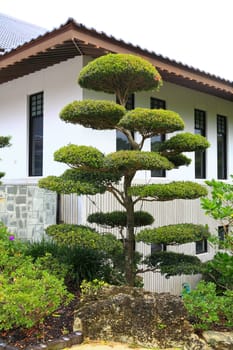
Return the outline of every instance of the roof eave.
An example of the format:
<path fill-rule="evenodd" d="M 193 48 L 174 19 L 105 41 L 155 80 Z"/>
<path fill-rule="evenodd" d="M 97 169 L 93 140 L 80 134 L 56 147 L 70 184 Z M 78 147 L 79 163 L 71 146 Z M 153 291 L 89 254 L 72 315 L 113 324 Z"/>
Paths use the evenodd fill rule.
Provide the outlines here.
<path fill-rule="evenodd" d="M 161 73 L 163 80 L 181 85 L 227 99 L 233 101 L 233 83 L 194 69 L 156 54 L 108 36 L 106 34 L 97 32 L 92 29 L 88 29 L 71 19 L 59 28 L 40 36 L 21 46 L 1 56 L 0 57 L 0 84 L 39 70 L 75 56 L 88 54 L 94 57 L 97 57 L 109 52 L 134 54 L 139 55 L 152 63 Z"/>

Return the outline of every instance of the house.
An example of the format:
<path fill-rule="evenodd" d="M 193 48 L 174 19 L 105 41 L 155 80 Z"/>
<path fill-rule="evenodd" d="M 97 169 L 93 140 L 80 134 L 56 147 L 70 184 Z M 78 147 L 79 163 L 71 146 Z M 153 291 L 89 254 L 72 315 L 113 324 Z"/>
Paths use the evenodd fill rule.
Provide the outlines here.
<path fill-rule="evenodd" d="M 18 42 L 19 46 L 12 43 L 12 49 L 0 42 L 2 50 L 0 57 L 0 81 L 1 135 L 11 135 L 12 146 L 1 151 L 0 167 L 6 174 L 0 189 L 0 218 L 11 230 L 24 239 L 38 239 L 43 235 L 45 227 L 56 222 L 58 215 L 64 222 L 85 223 L 86 214 L 93 212 L 99 207 L 103 210 L 116 209 L 117 205 L 109 196 L 95 196 L 94 200 L 87 197 L 63 196 L 58 207 L 57 194 L 37 188 L 37 180 L 44 176 L 58 175 L 64 171 L 65 166 L 52 160 L 54 151 L 69 143 L 92 145 L 104 152 L 108 153 L 116 150 L 117 142 L 121 141 L 121 135 L 116 135 L 115 131 L 98 131 L 67 124 L 61 121 L 58 116 L 61 109 L 69 102 L 86 98 L 97 98 L 114 99 L 112 95 L 103 94 L 82 89 L 76 82 L 80 69 L 92 59 L 108 53 L 129 53 L 141 56 L 156 66 L 165 82 L 159 92 L 146 92 L 134 94 L 130 107 L 167 108 L 178 112 L 185 121 L 185 130 L 205 135 L 212 145 L 206 152 L 192 155 L 193 161 L 189 167 L 167 172 L 140 172 L 137 179 L 138 183 L 177 180 L 194 180 L 202 183 L 206 179 L 216 178 L 227 181 L 233 172 L 233 151 L 231 135 L 233 130 L 233 83 L 141 48 L 88 28 L 69 19 L 65 24 L 49 32 L 39 29 L 36 36 L 31 34 L 32 39 L 28 41 L 28 37 Z M 174 223 L 188 222 L 208 224 L 213 233 L 218 227 L 218 223 L 205 216 L 200 207 L 199 200 L 193 201 L 174 201 L 170 203 L 157 203 L 150 207 L 143 207 L 154 215 L 157 226 Z M 147 274 L 144 280 L 146 289 L 179 293 L 182 281 L 195 282 L 191 277 L 175 277 L 167 282 L 162 278 L 152 278 L 152 274 Z M 213 249 L 204 241 L 177 248 L 191 254 L 197 254 L 203 260 L 208 260 L 214 253 Z M 150 246 L 138 244 L 137 249 L 146 254 L 151 250 Z M 0 31 L 6 28 L 1 22 L 6 20 L 5 15 L 0 15 Z M 152 141 L 145 144 L 145 150 L 150 150 L 153 145 Z M 20 24 L 15 18 L 15 28 Z"/>

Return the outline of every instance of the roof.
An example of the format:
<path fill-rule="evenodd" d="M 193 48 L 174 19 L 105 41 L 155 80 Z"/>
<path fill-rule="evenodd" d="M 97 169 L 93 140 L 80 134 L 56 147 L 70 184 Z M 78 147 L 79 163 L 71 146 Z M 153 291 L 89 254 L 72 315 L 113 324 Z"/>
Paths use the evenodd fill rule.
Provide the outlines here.
<path fill-rule="evenodd" d="M 18 46 L 33 39 L 46 32 L 46 29 L 40 27 L 20 20 L 14 18 L 4 14 L 0 13 L 0 48 L 1 52 L 5 52 L 17 47 Z"/>
<path fill-rule="evenodd" d="M 71 18 L 66 23 L 55 29 L 47 32 L 23 44 L 0 56 L 0 84 L 4 83 L 48 67 L 76 56 L 87 55 L 95 58 L 108 53 L 128 53 L 138 55 L 152 63 L 159 71 L 164 81 L 166 81 L 216 96 L 233 102 L 233 82 L 228 81 L 186 65 L 175 61 L 133 45 L 117 39 L 102 32 L 98 32 L 92 28 L 88 28 Z"/>

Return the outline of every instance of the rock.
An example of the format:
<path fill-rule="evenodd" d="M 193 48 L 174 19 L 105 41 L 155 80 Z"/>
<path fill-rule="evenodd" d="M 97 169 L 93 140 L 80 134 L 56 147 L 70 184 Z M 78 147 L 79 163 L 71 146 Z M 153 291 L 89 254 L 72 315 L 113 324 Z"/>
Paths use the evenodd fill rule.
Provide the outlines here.
<path fill-rule="evenodd" d="M 98 294 L 85 300 L 80 304 L 75 316 L 74 331 L 81 330 L 84 336 L 93 339 L 98 339 L 134 343 L 146 346 L 151 346 L 163 348 L 175 346 L 183 346 L 188 343 L 193 335 L 193 329 L 187 318 L 186 311 L 180 298 L 166 293 L 162 294 L 147 292 L 140 288 L 120 287 L 112 286 L 101 290 Z M 204 350 L 204 343 L 195 338 L 196 346 L 191 350 Z"/>
<path fill-rule="evenodd" d="M 212 349 L 221 350 L 233 350 L 233 332 L 220 332 L 210 331 L 206 331 L 202 334 L 204 341 L 205 339 L 206 343 L 210 345 Z"/>

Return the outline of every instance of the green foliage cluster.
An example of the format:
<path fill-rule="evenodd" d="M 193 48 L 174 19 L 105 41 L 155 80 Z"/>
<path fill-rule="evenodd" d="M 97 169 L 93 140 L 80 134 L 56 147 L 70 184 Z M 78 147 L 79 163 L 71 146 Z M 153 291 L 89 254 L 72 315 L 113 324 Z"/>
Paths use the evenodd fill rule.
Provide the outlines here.
<path fill-rule="evenodd" d="M 58 150 L 54 153 L 54 160 L 60 162 L 62 162 L 68 164 L 77 168 L 81 167 L 94 169 L 98 168 L 103 167 L 103 162 L 104 156 L 100 151 L 93 147 L 89 146 L 80 146 L 72 144 L 63 147 Z"/>
<path fill-rule="evenodd" d="M 216 285 L 211 282 L 200 281 L 195 290 L 193 290 L 189 293 L 184 294 L 183 297 L 184 303 L 187 310 L 190 318 L 196 329 L 201 330 L 206 330 L 214 328 L 214 326 L 229 327 L 233 328 L 233 311 L 232 307 L 233 299 L 233 291 L 228 291 L 224 292 L 222 296 L 218 296 L 216 292 Z"/>
<path fill-rule="evenodd" d="M 84 280 L 83 280 L 80 286 L 81 296 L 81 301 L 85 301 L 86 302 L 91 296 L 91 300 L 93 300 L 95 295 L 97 296 L 97 295 L 100 290 L 109 286 L 109 284 L 102 280 L 96 279 L 90 281 Z"/>
<path fill-rule="evenodd" d="M 124 107 L 111 101 L 101 100 L 85 100 L 81 101 L 75 101 L 71 103 L 64 107 L 60 113 L 60 118 L 66 122 L 69 122 L 75 124 L 79 124 L 83 126 L 88 128 L 99 129 L 114 129 L 123 115 L 124 115 L 126 111 Z"/>
<path fill-rule="evenodd" d="M 0 148 L 8 147 L 11 146 L 10 141 L 11 137 L 9 136 L 0 136 Z M 0 180 L 5 174 L 4 172 L 0 172 Z M 0 183 L 1 185 L 1 181 Z"/>
<path fill-rule="evenodd" d="M 210 236 L 207 226 L 191 224 L 187 223 L 182 224 L 170 225 L 158 227 L 157 228 L 145 229 L 139 232 L 136 237 L 136 241 L 142 241 L 147 244 L 151 243 L 160 244 L 160 243 L 168 245 L 184 244 L 186 243 L 199 241 L 206 238 Z"/>
<path fill-rule="evenodd" d="M 9 147 L 10 145 L 10 141 L 11 137 L 9 136 L 0 136 L 0 148 Z"/>
<path fill-rule="evenodd" d="M 202 264 L 200 260 L 195 256 L 188 255 L 172 252 L 167 252 L 161 251 L 163 252 L 155 252 L 145 258 L 143 262 L 145 264 L 149 267 L 154 271 L 158 271 L 165 275 L 166 278 L 169 278 L 171 276 L 186 274 L 196 274 L 202 272 Z"/>
<path fill-rule="evenodd" d="M 44 318 L 53 312 L 63 303 L 67 303 L 72 299 L 72 295 L 68 293 L 62 279 L 59 279 L 43 267 L 43 264 L 39 261 L 34 263 L 32 257 L 25 255 L 26 247 L 22 242 L 18 242 L 13 235 L 12 236 L 2 224 L 0 230 L 0 319 L 0 330 L 6 330 L 14 328 L 29 328 L 36 324 L 43 322 Z"/>
<path fill-rule="evenodd" d="M 169 170 L 173 168 L 173 164 L 166 159 L 168 158 L 163 157 L 156 152 L 136 151 L 132 150 L 126 151 L 128 150 L 116 151 L 118 152 L 111 153 L 106 156 L 106 164 L 114 171 L 120 172 L 124 174 L 131 173 L 135 173 L 135 171 L 140 170 L 168 169 Z"/>
<path fill-rule="evenodd" d="M 212 260 L 206 262 L 203 267 L 203 276 L 205 280 L 210 281 L 216 284 L 216 286 L 218 293 L 227 290 L 233 290 L 233 255 L 231 255 L 227 253 L 218 252 Z"/>
<path fill-rule="evenodd" d="M 210 190 L 210 197 L 201 198 L 201 205 L 204 210 L 206 214 L 222 222 L 223 227 L 227 228 L 228 225 L 229 230 L 226 230 L 224 237 L 224 240 L 219 240 L 219 238 L 214 235 L 211 239 L 212 243 L 217 244 L 220 248 L 224 248 L 228 250 L 232 253 L 233 251 L 233 233 L 231 228 L 233 223 L 233 185 L 229 183 L 224 182 L 215 180 L 207 181 L 206 182 Z M 230 178 L 233 178 L 232 174 Z"/>
<path fill-rule="evenodd" d="M 177 168 L 184 165 L 188 166 L 191 162 L 191 159 L 186 156 L 182 154 L 175 154 L 177 155 L 171 154 L 166 156 L 169 161 L 173 163 L 175 168 Z"/>
<path fill-rule="evenodd" d="M 183 152 L 190 152 L 200 150 L 204 150 L 210 146 L 210 145 L 206 138 L 200 135 L 186 132 L 182 133 L 180 133 L 163 142 L 160 147 L 159 150 L 165 152 L 173 153 L 175 154 Z"/>
<path fill-rule="evenodd" d="M 95 249 L 101 249 L 105 250 L 109 248 L 109 245 L 113 249 L 119 250 L 122 249 L 122 245 L 116 238 L 114 235 L 110 234 L 101 235 L 95 230 L 89 227 L 83 225 L 69 224 L 57 224 L 51 225 L 46 228 L 46 232 L 48 236 L 52 237 L 55 242 L 62 245 L 65 244 L 69 246 L 76 246 L 74 245 Z"/>
<path fill-rule="evenodd" d="M 122 117 L 117 126 L 119 126 L 134 132 L 138 131 L 142 135 L 149 137 L 160 134 L 177 131 L 179 130 L 183 130 L 184 126 L 184 123 L 182 119 L 176 112 L 168 110 L 158 109 L 139 108 L 135 108 L 135 109 L 128 112 Z"/>
<path fill-rule="evenodd" d="M 112 284 L 119 284 L 124 283 L 122 272 L 122 250 L 112 249 L 109 246 L 105 251 L 77 245 L 73 246 L 69 246 L 64 244 L 58 244 L 52 241 L 44 240 L 40 242 L 28 243 L 26 254 L 32 256 L 34 261 L 40 261 L 46 269 L 51 270 L 53 274 L 57 275 L 62 273 L 64 277 L 65 283 L 68 289 L 72 291 L 79 289 L 81 282 L 85 279 L 89 281 L 95 279 L 102 279 Z"/>
<path fill-rule="evenodd" d="M 85 66 L 80 73 L 78 80 L 80 86 L 88 89 L 110 93 L 115 93 L 123 106 L 126 101 L 129 94 L 138 91 L 144 91 L 156 89 L 162 84 L 162 80 L 158 72 L 152 64 L 137 56 L 126 54 L 108 54 L 92 61 Z"/>
<path fill-rule="evenodd" d="M 106 213 L 101 212 L 97 212 L 88 216 L 87 221 L 90 223 L 95 223 L 101 225 L 112 227 L 126 227 L 127 225 L 127 213 L 122 211 L 115 211 Z M 148 213 L 143 211 L 135 211 L 134 214 L 134 227 L 138 227 L 150 225 L 154 222 L 154 219 L 151 214 Z"/>
<path fill-rule="evenodd" d="M 211 197 L 206 197 L 201 199 L 201 204 L 203 209 L 205 210 L 206 214 L 211 216 L 215 219 L 226 220 L 230 225 L 233 220 L 233 185 L 229 183 L 224 182 L 215 180 L 205 181 L 211 190 Z"/>
<path fill-rule="evenodd" d="M 93 183 L 77 181 L 77 182 L 72 181 L 74 180 L 65 179 L 61 177 L 52 176 L 48 176 L 48 177 L 40 179 L 38 183 L 39 187 L 46 188 L 49 190 L 54 191 L 61 194 L 68 194 L 75 193 L 79 195 L 80 194 L 88 194 L 93 195 L 100 192 L 100 193 L 104 193 L 105 191 L 105 187 L 99 188 L 101 187 L 96 187 Z"/>
<path fill-rule="evenodd" d="M 136 185 L 129 188 L 128 193 L 134 196 L 147 197 L 152 197 L 158 201 L 167 201 L 177 199 L 194 199 L 203 196 L 207 195 L 207 189 L 199 184 L 189 181 L 178 181 L 165 184 L 160 184 L 140 185 Z"/>
<path fill-rule="evenodd" d="M 73 169 L 69 169 L 64 172 L 62 176 L 58 177 L 54 176 L 50 176 L 43 178 L 39 180 L 39 185 L 40 187 L 49 189 L 58 193 L 70 194 L 71 193 L 82 194 L 86 194 L 93 195 L 97 193 L 104 193 L 108 187 L 109 183 L 113 182 L 118 183 L 121 177 L 120 173 L 110 171 L 108 172 L 94 171 L 94 169 L 90 170 Z"/>

